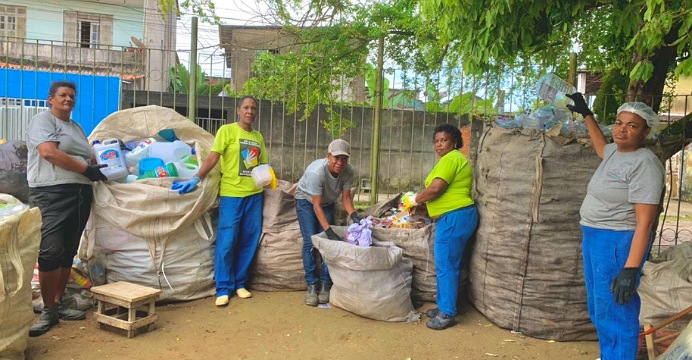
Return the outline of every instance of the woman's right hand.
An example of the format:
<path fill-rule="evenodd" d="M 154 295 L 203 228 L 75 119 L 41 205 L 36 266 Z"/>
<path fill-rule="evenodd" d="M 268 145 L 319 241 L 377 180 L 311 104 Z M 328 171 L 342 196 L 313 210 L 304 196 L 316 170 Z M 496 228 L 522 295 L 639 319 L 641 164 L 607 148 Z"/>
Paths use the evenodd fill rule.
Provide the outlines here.
<path fill-rule="evenodd" d="M 106 181 L 108 180 L 106 176 L 102 173 L 100 169 L 109 166 L 106 164 L 98 164 L 96 165 L 87 165 L 86 169 L 82 174 L 86 176 L 91 181 Z"/>
<path fill-rule="evenodd" d="M 580 92 L 578 92 L 571 94 L 566 94 L 566 96 L 574 101 L 574 105 L 567 105 L 567 108 L 572 111 L 580 114 L 584 117 L 589 115 L 593 116 L 593 112 L 589 108 L 583 96 Z"/>
<path fill-rule="evenodd" d="M 172 183 L 171 190 L 177 190 L 179 194 L 182 194 L 187 193 L 193 191 L 201 180 L 198 176 L 195 176 L 189 180 L 180 182 L 176 182 L 178 181 Z"/>

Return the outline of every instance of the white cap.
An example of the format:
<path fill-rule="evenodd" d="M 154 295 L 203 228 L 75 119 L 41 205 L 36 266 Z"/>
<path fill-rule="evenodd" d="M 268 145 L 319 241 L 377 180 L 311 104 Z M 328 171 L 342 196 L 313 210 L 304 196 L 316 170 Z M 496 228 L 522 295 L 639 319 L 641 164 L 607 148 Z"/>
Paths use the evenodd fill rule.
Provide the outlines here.
<path fill-rule="evenodd" d="M 658 130 L 658 125 L 660 121 L 658 116 L 649 105 L 641 102 L 628 102 L 622 104 L 617 110 L 618 115 L 622 112 L 628 112 L 633 113 L 639 116 L 646 121 L 647 125 L 651 130 L 649 137 L 657 136 Z"/>
<path fill-rule="evenodd" d="M 343 155 L 351 157 L 350 156 L 350 147 L 349 143 L 342 139 L 335 139 L 329 144 L 328 149 L 328 153 L 334 156 Z"/>

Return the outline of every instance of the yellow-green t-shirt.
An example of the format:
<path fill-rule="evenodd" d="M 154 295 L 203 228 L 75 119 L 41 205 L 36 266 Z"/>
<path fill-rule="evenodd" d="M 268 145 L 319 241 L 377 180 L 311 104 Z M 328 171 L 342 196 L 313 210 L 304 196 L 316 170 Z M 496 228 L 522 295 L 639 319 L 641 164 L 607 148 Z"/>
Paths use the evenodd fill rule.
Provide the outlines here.
<path fill-rule="evenodd" d="M 220 161 L 222 174 L 220 188 L 220 196 L 245 197 L 263 192 L 262 188 L 256 186 L 251 176 L 251 169 L 259 165 L 268 163 L 268 157 L 263 137 L 257 130 L 249 132 L 243 129 L 236 123 L 221 126 L 217 133 L 211 150 L 221 155 Z"/>
<path fill-rule="evenodd" d="M 438 163 L 433 169 L 426 179 L 425 186 L 428 187 L 435 178 L 439 178 L 445 181 L 448 185 L 446 189 L 441 196 L 426 203 L 429 215 L 433 217 L 443 214 L 450 211 L 474 204 L 472 196 L 473 171 L 465 156 L 459 150 L 453 150 L 443 156 Z"/>

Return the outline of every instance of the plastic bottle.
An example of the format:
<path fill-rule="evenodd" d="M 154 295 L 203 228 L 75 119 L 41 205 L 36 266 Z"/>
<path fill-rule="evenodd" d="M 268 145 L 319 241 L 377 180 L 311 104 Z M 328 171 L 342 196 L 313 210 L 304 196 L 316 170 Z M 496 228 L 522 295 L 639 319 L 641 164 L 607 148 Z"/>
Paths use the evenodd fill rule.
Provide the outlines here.
<path fill-rule="evenodd" d="M 178 173 L 176 167 L 173 163 L 169 163 L 164 166 L 160 166 L 155 168 L 151 170 L 144 171 L 137 179 L 155 178 L 178 177 Z"/>
<path fill-rule="evenodd" d="M 199 166 L 193 164 L 187 163 L 176 162 L 172 163 L 174 164 L 176 168 L 178 173 L 178 177 L 182 179 L 189 179 L 195 176 L 199 170 Z"/>
<path fill-rule="evenodd" d="M 139 160 L 146 157 L 149 157 L 149 147 L 157 141 L 153 138 L 147 138 L 141 142 L 129 152 L 126 159 L 128 165 L 134 167 L 138 166 Z"/>
<path fill-rule="evenodd" d="M 5 204 L 0 204 L 0 218 L 9 216 L 20 213 L 21 212 L 29 208 L 29 206 L 24 204 L 18 203 L 3 203 Z"/>
<path fill-rule="evenodd" d="M 571 94 L 577 92 L 576 88 L 556 75 L 551 73 L 548 73 L 541 77 L 536 84 L 536 90 L 538 94 L 542 99 L 550 102 L 556 106 L 563 107 L 574 104 L 572 100 L 565 96 L 565 94 Z"/>
<path fill-rule="evenodd" d="M 199 163 L 196 156 L 196 152 L 195 148 L 191 148 L 190 153 L 186 155 L 182 158 L 181 157 L 180 162 L 187 164 L 192 165 L 199 167 Z"/>
<path fill-rule="evenodd" d="M 96 156 L 97 164 L 105 164 L 108 166 L 99 170 L 106 176 L 108 180 L 118 180 L 127 177 L 128 173 L 126 161 L 121 151 L 120 144 L 118 139 L 109 139 L 101 143 L 94 141 L 93 146 Z"/>
<path fill-rule="evenodd" d="M 179 140 L 171 142 L 157 142 L 150 145 L 148 156 L 162 159 L 165 163 L 174 162 L 181 162 L 184 157 L 189 157 L 192 149 L 189 145 Z"/>

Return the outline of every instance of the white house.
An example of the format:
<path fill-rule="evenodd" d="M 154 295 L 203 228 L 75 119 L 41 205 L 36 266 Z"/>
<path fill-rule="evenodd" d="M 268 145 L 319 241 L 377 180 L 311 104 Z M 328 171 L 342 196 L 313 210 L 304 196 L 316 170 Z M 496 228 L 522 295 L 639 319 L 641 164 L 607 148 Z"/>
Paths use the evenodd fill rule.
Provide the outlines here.
<path fill-rule="evenodd" d="M 176 27 L 177 15 L 173 12 L 162 17 L 157 0 L 0 0 L 0 66 L 15 68 L 19 67 L 55 71 L 88 73 L 120 76 L 123 81 L 123 88 L 156 91 L 165 91 L 169 84 L 168 69 L 176 63 Z"/>

